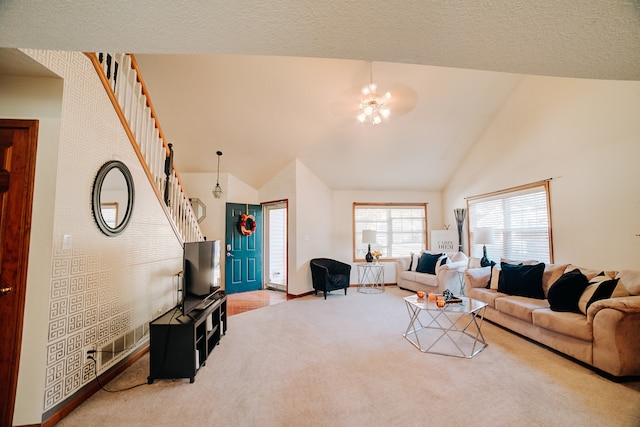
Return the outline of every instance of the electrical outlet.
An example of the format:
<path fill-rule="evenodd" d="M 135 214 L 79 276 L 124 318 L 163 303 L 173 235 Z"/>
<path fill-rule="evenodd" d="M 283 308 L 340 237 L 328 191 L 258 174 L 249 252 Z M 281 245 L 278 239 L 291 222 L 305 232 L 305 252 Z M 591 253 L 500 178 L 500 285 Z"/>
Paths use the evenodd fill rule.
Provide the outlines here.
<path fill-rule="evenodd" d="M 72 244 L 73 240 L 72 235 L 64 235 L 63 238 L 62 250 L 71 250 L 72 248 Z"/>
<path fill-rule="evenodd" d="M 89 356 L 96 358 L 96 356 L 97 346 L 94 344 L 89 345 L 85 346 L 83 351 L 86 356 L 86 359 L 89 359 Z"/>

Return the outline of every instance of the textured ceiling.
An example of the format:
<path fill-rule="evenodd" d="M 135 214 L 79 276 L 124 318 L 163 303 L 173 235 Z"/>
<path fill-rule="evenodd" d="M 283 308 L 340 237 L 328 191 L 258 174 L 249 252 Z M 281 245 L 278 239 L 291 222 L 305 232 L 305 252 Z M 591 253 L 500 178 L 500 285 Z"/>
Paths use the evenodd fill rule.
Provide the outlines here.
<path fill-rule="evenodd" d="M 364 3 L 308 1 L 178 1 L 138 0 L 45 2 L 24 0 L 0 1 L 0 47 L 36 48 L 87 51 L 135 52 L 164 130 L 176 149 L 176 163 L 180 172 L 215 171 L 215 150 L 224 151 L 221 168 L 257 188 L 296 157 L 334 189 L 441 189 L 472 145 L 525 74 L 604 79 L 640 80 L 640 0 L 579 0 L 530 2 L 525 0 L 443 1 L 371 1 Z M 373 77 L 382 89 L 394 92 L 393 120 L 381 126 L 365 127 L 353 121 L 354 96 L 370 77 L 366 61 L 373 61 Z M 9 61 L 0 54 L 0 73 L 7 72 Z"/>

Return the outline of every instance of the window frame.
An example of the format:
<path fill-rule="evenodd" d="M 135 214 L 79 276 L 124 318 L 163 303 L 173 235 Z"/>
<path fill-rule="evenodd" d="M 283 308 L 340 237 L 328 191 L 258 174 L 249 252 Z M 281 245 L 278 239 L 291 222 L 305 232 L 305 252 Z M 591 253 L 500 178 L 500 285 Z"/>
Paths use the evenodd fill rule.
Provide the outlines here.
<path fill-rule="evenodd" d="M 469 197 L 466 198 L 467 210 L 467 236 L 469 257 L 476 257 L 477 253 L 476 249 L 480 251 L 478 258 L 482 256 L 482 250 L 480 245 L 476 248 L 472 238 L 473 230 L 481 227 L 472 227 L 474 220 L 471 206 L 484 200 L 487 202 L 494 200 L 505 200 L 519 195 L 527 194 L 526 191 L 540 187 L 545 194 L 546 204 L 548 249 L 549 263 L 553 264 L 554 262 L 551 206 L 550 199 L 550 179 L 545 180 L 519 186 L 497 191 Z M 499 262 L 500 258 L 513 259 L 513 257 L 505 253 L 505 244 L 495 243 L 491 245 L 486 245 L 489 256 L 494 262 Z M 521 257 L 516 257 L 516 259 L 521 261 L 534 259 L 525 254 Z M 499 241 L 504 241 L 505 232 Z M 545 260 L 535 260 L 538 261 L 547 261 Z M 524 231 L 524 228 L 519 229 Z"/>
<path fill-rule="evenodd" d="M 409 203 L 400 203 L 396 202 L 390 203 L 368 203 L 354 202 L 352 209 L 352 258 L 354 263 L 360 263 L 365 261 L 366 250 L 359 249 L 358 242 L 361 242 L 362 236 L 362 231 L 357 231 L 358 227 L 356 221 L 356 212 L 358 208 L 377 208 L 398 209 L 409 208 L 413 209 L 422 207 L 424 215 L 424 233 L 419 233 L 422 234 L 421 250 L 427 248 L 428 236 L 428 203 L 413 202 Z M 388 251 L 384 250 L 379 262 L 394 262 L 398 257 L 387 256 Z M 389 227 L 383 232 L 392 235 L 389 231 Z M 392 243 L 387 243 L 387 247 L 391 247 Z M 362 252 L 359 258 L 359 251 Z"/>

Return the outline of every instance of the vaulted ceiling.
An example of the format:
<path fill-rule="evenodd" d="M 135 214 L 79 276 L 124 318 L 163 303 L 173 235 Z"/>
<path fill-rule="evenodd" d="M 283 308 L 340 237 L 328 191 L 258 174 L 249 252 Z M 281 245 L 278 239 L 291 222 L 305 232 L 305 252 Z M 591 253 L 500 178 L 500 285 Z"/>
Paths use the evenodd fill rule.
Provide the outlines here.
<path fill-rule="evenodd" d="M 525 74 L 578 78 L 640 80 L 640 0 L 578 0 L 556 1 L 498 0 L 473 2 L 428 0 L 417 2 L 373 0 L 363 3 L 279 0 L 261 1 L 159 2 L 155 0 L 96 2 L 87 1 L 45 2 L 26 0 L 0 1 L 0 47 L 135 53 L 165 134 L 175 148 L 175 164 L 180 172 L 216 172 L 216 150 L 222 150 L 221 172 L 228 172 L 257 189 L 296 157 L 333 189 L 381 189 L 442 190 L 464 157 L 508 99 Z M 390 121 L 377 126 L 360 124 L 355 118 L 360 90 L 372 77 L 381 89 L 392 93 Z M 9 62 L 0 54 L 0 73 L 13 74 Z"/>

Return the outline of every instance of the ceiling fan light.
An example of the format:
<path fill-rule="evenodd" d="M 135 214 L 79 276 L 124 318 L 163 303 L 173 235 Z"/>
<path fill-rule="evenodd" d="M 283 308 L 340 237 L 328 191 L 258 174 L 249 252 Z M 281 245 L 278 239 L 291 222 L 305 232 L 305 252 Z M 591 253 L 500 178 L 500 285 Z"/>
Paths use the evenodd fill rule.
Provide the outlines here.
<path fill-rule="evenodd" d="M 389 118 L 390 110 L 384 106 L 386 101 L 391 98 L 391 93 L 387 92 L 383 95 L 377 93 L 377 85 L 373 81 L 371 67 L 370 70 L 370 84 L 362 89 L 363 96 L 360 101 L 359 105 L 360 113 L 357 118 L 361 123 L 368 122 L 375 125 L 382 123 L 383 118 Z"/>

